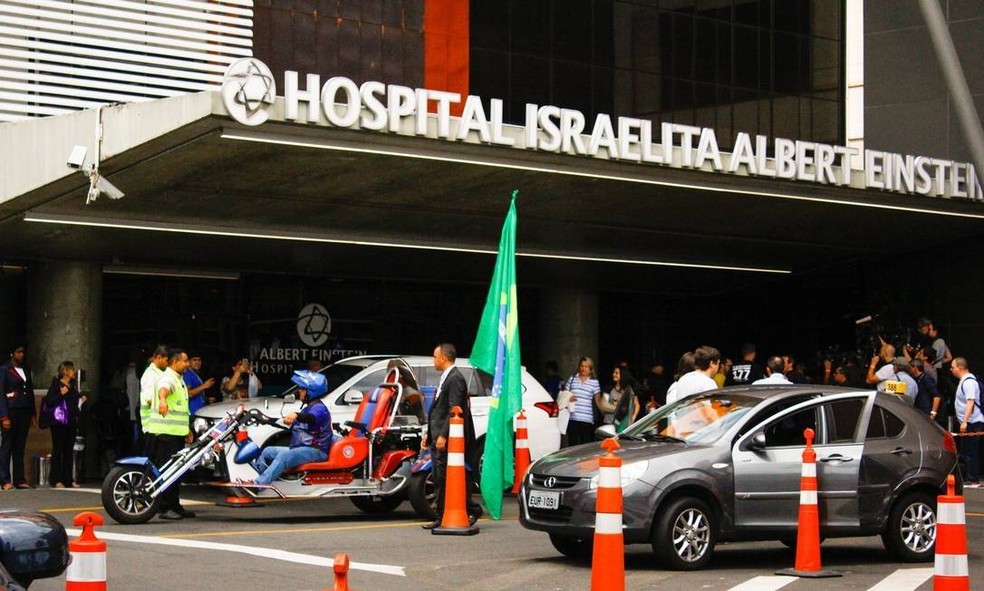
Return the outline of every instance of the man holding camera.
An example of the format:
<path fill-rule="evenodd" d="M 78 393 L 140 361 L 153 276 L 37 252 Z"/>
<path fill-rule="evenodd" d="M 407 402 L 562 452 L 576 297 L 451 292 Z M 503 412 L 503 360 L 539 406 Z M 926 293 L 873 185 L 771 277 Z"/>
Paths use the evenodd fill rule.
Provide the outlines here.
<path fill-rule="evenodd" d="M 256 376 L 248 359 L 243 358 L 232 366 L 233 374 L 229 377 L 223 378 L 221 387 L 225 400 L 240 400 L 257 397 L 262 384 Z"/>

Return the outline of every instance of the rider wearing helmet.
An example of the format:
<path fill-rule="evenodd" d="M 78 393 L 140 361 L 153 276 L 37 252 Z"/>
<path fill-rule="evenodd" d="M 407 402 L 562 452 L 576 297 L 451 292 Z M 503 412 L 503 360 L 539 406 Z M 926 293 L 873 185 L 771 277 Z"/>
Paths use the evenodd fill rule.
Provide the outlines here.
<path fill-rule="evenodd" d="M 299 386 L 298 395 L 305 403 L 300 411 L 285 416 L 283 420 L 286 425 L 290 426 L 291 440 L 289 447 L 275 446 L 264 449 L 259 458 L 251 464 L 259 475 L 254 482 L 259 485 L 268 485 L 277 479 L 285 470 L 307 463 L 325 461 L 333 438 L 330 412 L 321 399 L 328 391 L 327 379 L 322 374 L 305 370 L 294 371 L 292 382 Z"/>

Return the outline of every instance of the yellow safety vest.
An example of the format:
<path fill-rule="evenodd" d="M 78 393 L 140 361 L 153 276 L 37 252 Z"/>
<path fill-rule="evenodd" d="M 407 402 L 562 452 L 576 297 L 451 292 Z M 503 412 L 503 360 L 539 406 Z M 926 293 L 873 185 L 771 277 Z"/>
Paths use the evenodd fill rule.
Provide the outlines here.
<path fill-rule="evenodd" d="M 174 385 L 166 399 L 168 410 L 165 416 L 159 415 L 159 399 L 156 395 L 151 408 L 148 428 L 148 432 L 157 435 L 166 435 L 185 436 L 190 432 L 189 423 L 190 416 L 188 390 L 181 375 L 168 367 L 158 382 L 158 390 L 162 381 L 166 378 Z"/>
<path fill-rule="evenodd" d="M 139 413 L 142 431 L 147 433 L 149 428 L 151 413 L 151 406 L 157 398 L 156 383 L 165 373 L 152 363 L 144 371 L 140 381 L 141 389 L 139 399 L 140 408 Z M 144 386 L 145 379 L 149 374 L 153 376 L 152 383 L 149 390 Z"/>

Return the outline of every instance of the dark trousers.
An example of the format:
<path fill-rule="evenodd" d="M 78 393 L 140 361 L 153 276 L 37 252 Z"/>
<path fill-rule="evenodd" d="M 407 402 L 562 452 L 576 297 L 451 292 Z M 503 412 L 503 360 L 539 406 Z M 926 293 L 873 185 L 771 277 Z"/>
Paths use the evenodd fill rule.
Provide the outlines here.
<path fill-rule="evenodd" d="M 3 431 L 0 437 L 0 484 L 12 483 L 16 485 L 28 483 L 25 476 L 24 457 L 26 445 L 34 410 L 30 408 L 9 409 L 10 429 Z"/>
<path fill-rule="evenodd" d="M 446 486 L 447 460 L 448 456 L 446 447 L 444 451 L 432 450 L 433 468 L 433 478 L 436 496 L 436 503 L 435 508 L 438 521 L 442 518 L 444 510 Z M 481 515 L 483 511 L 480 505 L 472 500 L 472 492 L 474 488 L 474 484 L 471 470 L 466 470 L 465 488 L 466 492 L 466 503 L 467 513 L 471 516 Z M 477 469 L 477 466 L 473 466 L 472 469 Z"/>
<path fill-rule="evenodd" d="M 49 479 L 49 484 L 53 486 L 59 483 L 65 486 L 71 486 L 73 482 L 73 450 L 74 442 L 77 431 L 77 423 L 73 421 L 66 425 L 51 424 L 50 429 L 52 442 L 51 465 Z"/>
<path fill-rule="evenodd" d="M 595 428 L 594 424 L 574 420 L 570 420 L 567 429 L 567 434 L 568 446 L 574 446 L 595 441 Z"/>
<path fill-rule="evenodd" d="M 977 436 L 960 437 L 960 455 L 965 459 L 965 471 L 964 476 L 966 482 L 980 482 L 980 443 L 981 437 Z M 984 431 L 984 423 L 969 423 L 966 430 L 967 434 L 976 433 Z"/>
<path fill-rule="evenodd" d="M 159 469 L 176 453 L 180 451 L 185 445 L 185 438 L 181 436 L 156 434 L 149 438 L 148 443 L 150 458 Z M 159 504 L 158 508 L 160 512 L 178 508 L 180 504 L 180 478 L 159 495 Z"/>

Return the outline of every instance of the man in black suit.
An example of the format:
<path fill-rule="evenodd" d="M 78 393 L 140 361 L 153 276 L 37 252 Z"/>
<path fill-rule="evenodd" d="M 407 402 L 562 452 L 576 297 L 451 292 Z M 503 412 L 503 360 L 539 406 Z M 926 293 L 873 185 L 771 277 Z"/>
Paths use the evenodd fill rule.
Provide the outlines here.
<path fill-rule="evenodd" d="M 24 464 L 24 455 L 29 430 L 36 420 L 36 413 L 34 389 L 30 371 L 24 367 L 25 350 L 24 346 L 17 346 L 10 352 L 10 362 L 0 367 L 0 426 L 2 433 L 0 440 L 0 486 L 4 490 L 15 488 L 31 488 L 25 477 Z M 14 465 L 11 475 L 11 460 Z"/>
<path fill-rule="evenodd" d="M 451 410 L 455 407 L 460 407 L 464 419 L 465 447 L 465 457 L 468 458 L 475 445 L 475 435 L 470 408 L 470 402 L 465 378 L 455 365 L 456 350 L 453 344 L 443 343 L 434 348 L 433 359 L 435 369 L 442 372 L 437 391 L 428 414 L 428 431 L 422 442 L 422 450 L 432 445 L 434 485 L 436 489 L 436 521 L 421 526 L 425 529 L 433 529 L 441 524 L 444 508 L 445 482 L 448 454 L 447 446 L 450 428 Z M 473 485 L 470 472 L 466 472 L 466 499 L 470 525 L 474 524 L 483 513 L 481 506 L 471 500 Z M 473 470 L 479 466 L 471 465 Z"/>

